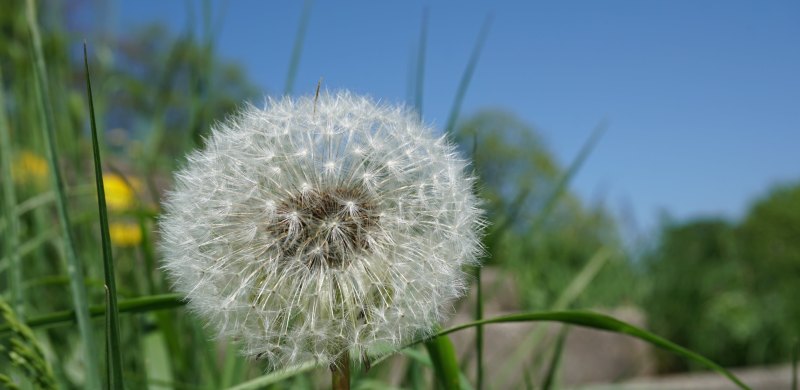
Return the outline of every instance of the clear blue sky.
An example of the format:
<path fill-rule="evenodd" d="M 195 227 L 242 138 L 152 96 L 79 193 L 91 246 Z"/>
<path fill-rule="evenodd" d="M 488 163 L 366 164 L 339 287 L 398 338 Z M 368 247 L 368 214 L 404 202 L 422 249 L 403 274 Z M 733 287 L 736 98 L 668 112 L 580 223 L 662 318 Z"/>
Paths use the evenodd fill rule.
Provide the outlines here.
<path fill-rule="evenodd" d="M 574 157 L 596 124 L 607 117 L 611 127 L 571 186 L 586 201 L 602 200 L 615 211 L 629 210 L 642 228 L 653 228 L 662 210 L 678 218 L 714 215 L 739 217 L 753 199 L 765 193 L 772 184 L 800 180 L 800 1 L 552 1 L 318 1 L 314 3 L 294 92 L 311 94 L 320 75 L 329 89 L 347 88 L 389 101 L 405 101 L 410 63 L 418 38 L 423 7 L 429 7 L 430 21 L 424 101 L 424 119 L 440 128 L 445 123 L 459 81 L 484 17 L 491 12 L 495 19 L 464 104 L 462 117 L 491 106 L 509 110 L 536 127 L 558 160 L 565 165 Z M 218 53 L 224 58 L 239 62 L 266 95 L 282 92 L 292 46 L 302 8 L 302 1 L 244 1 L 212 2 L 215 20 L 224 8 L 221 32 L 216 39 Z M 169 24 L 176 32 L 185 31 L 188 19 L 186 2 L 146 0 L 119 2 L 110 9 L 119 35 L 136 24 L 157 21 Z M 195 2 L 195 15 L 200 15 L 200 2 Z"/>

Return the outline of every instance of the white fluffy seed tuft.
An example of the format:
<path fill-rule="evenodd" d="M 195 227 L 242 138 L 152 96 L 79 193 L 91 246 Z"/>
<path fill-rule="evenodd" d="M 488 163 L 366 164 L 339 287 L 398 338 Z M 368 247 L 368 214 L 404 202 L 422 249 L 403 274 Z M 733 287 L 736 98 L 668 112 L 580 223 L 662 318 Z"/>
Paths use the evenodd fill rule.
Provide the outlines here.
<path fill-rule="evenodd" d="M 266 359 L 274 369 L 312 359 L 331 365 L 345 350 L 358 357 L 382 353 L 431 334 L 433 327 L 450 313 L 453 300 L 462 295 L 466 287 L 463 266 L 478 264 L 483 218 L 473 191 L 474 178 L 465 172 L 467 164 L 444 137 L 435 138 L 410 109 L 379 104 L 347 92 L 296 99 L 269 100 L 264 110 L 248 105 L 228 121 L 213 128 L 205 148 L 191 153 L 185 168 L 176 174 L 176 188 L 168 194 L 160 224 L 164 264 L 177 290 L 188 296 L 189 306 L 222 336 L 243 341 L 246 354 Z"/>

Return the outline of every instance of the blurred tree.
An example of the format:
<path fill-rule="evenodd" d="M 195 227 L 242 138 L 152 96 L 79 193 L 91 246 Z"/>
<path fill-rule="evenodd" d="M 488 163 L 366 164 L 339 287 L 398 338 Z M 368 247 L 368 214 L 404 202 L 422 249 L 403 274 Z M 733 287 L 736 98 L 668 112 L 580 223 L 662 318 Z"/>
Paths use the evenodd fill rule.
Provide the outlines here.
<path fill-rule="evenodd" d="M 737 364 L 735 356 L 741 356 L 747 340 L 736 341 L 726 325 L 718 321 L 720 315 L 727 315 L 727 311 L 720 307 L 712 314 L 709 308 L 716 305 L 715 299 L 731 300 L 720 295 L 734 293 L 736 298 L 744 295 L 735 292 L 741 287 L 741 269 L 735 259 L 735 243 L 734 228 L 727 222 L 720 220 L 698 220 L 682 224 L 668 225 L 662 229 L 659 246 L 646 259 L 647 272 L 651 279 L 650 289 L 645 304 L 650 328 L 658 334 L 679 344 L 695 348 L 702 354 L 710 356 L 721 364 Z M 662 369 L 668 371 L 689 369 L 686 361 L 662 354 L 659 358 Z"/>
<path fill-rule="evenodd" d="M 744 264 L 745 286 L 755 298 L 753 304 L 757 307 L 764 332 L 757 337 L 762 346 L 752 352 L 754 357 L 766 361 L 779 361 L 788 359 L 793 341 L 800 337 L 800 306 L 797 301 L 800 296 L 800 227 L 800 183 L 777 187 L 764 197 L 756 202 L 737 231 L 741 245 L 741 256 Z"/>
<path fill-rule="evenodd" d="M 247 80 L 239 65 L 222 61 L 215 57 L 211 42 L 196 42 L 192 34 L 187 33 L 179 37 L 173 37 L 164 26 L 152 25 L 109 45 L 116 49 L 112 59 L 98 62 L 101 66 L 99 77 L 104 77 L 105 85 L 104 93 L 108 102 L 106 106 L 106 122 L 109 129 L 119 128 L 128 129 L 134 138 L 147 139 L 145 154 L 151 157 L 162 155 L 172 156 L 184 154 L 187 149 L 199 145 L 214 120 L 221 120 L 243 102 L 257 97 L 256 88 Z"/>
<path fill-rule="evenodd" d="M 247 78 L 239 65 L 219 58 L 215 53 L 209 26 L 203 26 L 206 34 L 199 40 L 191 23 L 183 34 L 176 36 L 164 26 L 154 25 L 139 27 L 124 34 L 112 34 L 104 29 L 104 23 L 95 21 L 82 31 L 78 21 L 87 14 L 99 17 L 104 16 L 93 2 L 71 1 L 38 8 L 49 84 L 53 90 L 53 108 L 58 119 L 59 144 L 65 160 L 79 161 L 90 152 L 86 134 L 88 130 L 83 63 L 82 41 L 86 40 L 89 48 L 90 66 L 95 86 L 95 103 L 100 129 L 107 133 L 107 143 L 115 152 L 132 152 L 135 161 L 145 164 L 148 171 L 156 166 L 169 172 L 175 162 L 171 156 L 183 155 L 186 150 L 199 144 L 213 121 L 224 118 L 243 102 L 258 97 L 257 90 Z M 0 46 L 7 52 L 0 60 L 7 100 L 7 109 L 13 138 L 22 145 L 41 145 L 40 132 L 28 130 L 32 118 L 37 118 L 33 83 L 30 34 L 25 16 L 25 2 L 13 1 L 4 5 L 0 17 Z"/>
<path fill-rule="evenodd" d="M 602 247 L 606 247 L 616 254 L 622 254 L 622 245 L 614 221 L 602 206 L 586 207 L 567 189 L 557 194 L 559 184 L 565 173 L 541 140 L 535 129 L 509 113 L 498 111 L 484 111 L 461 123 L 453 134 L 465 155 L 472 155 L 473 166 L 480 180 L 478 187 L 492 225 L 488 228 L 486 242 L 490 254 L 486 261 L 500 264 L 512 270 L 519 280 L 523 300 L 528 307 L 541 309 L 549 307 L 590 258 Z M 617 303 L 632 291 L 628 282 L 633 283 L 633 273 L 625 260 L 618 256 L 597 277 L 604 282 L 591 285 L 577 305 L 592 306 Z M 557 196 L 557 202 L 549 202 L 553 196 Z"/>
<path fill-rule="evenodd" d="M 698 220 L 685 223 L 666 224 L 662 229 L 659 245 L 646 256 L 645 264 L 650 282 L 645 305 L 651 328 L 662 336 L 692 349 L 724 365 L 735 366 L 780 362 L 788 359 L 792 342 L 800 332 L 800 310 L 795 301 L 800 294 L 800 286 L 796 283 L 800 275 L 800 196 L 800 185 L 780 187 L 755 203 L 742 223 L 737 225 L 721 220 Z M 660 357 L 660 367 L 664 372 L 693 368 L 685 362 L 663 353 Z"/>
<path fill-rule="evenodd" d="M 482 198 L 487 201 L 489 219 L 493 221 L 510 220 L 513 228 L 523 229 L 544 206 L 543 202 L 553 189 L 561 171 L 534 129 L 511 114 L 500 111 L 485 111 L 475 115 L 457 127 L 453 135 L 465 154 L 472 155 L 473 166 L 481 179 Z"/>

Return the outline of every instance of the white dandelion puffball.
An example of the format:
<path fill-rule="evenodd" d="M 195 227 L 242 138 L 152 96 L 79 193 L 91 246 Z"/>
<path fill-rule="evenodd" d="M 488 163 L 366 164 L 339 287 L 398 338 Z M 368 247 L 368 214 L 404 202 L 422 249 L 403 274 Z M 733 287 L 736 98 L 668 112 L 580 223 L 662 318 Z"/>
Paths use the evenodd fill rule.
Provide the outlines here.
<path fill-rule="evenodd" d="M 347 352 L 357 356 L 377 354 L 432 334 L 434 325 L 444 320 L 452 309 L 453 300 L 463 294 L 466 286 L 463 265 L 476 265 L 481 251 L 482 212 L 473 191 L 474 177 L 466 172 L 467 164 L 444 136 L 435 137 L 412 110 L 382 104 L 347 92 L 295 99 L 268 100 L 264 110 L 248 105 L 236 115 L 213 128 L 204 148 L 190 154 L 185 167 L 176 174 L 176 188 L 168 194 L 160 224 L 164 266 L 178 291 L 186 295 L 191 308 L 222 336 L 242 341 L 246 354 L 266 359 L 274 369 L 309 360 L 332 364 Z"/>

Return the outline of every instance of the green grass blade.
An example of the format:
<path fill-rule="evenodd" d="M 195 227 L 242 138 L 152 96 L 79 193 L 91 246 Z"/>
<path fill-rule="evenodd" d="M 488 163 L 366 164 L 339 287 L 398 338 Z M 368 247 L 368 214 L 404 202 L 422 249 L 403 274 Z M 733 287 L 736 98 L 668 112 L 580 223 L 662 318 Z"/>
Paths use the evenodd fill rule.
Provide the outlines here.
<path fill-rule="evenodd" d="M 159 331 L 152 331 L 147 333 L 143 336 L 142 343 L 142 353 L 144 357 L 145 372 L 148 381 L 160 381 L 164 383 L 170 383 L 174 382 L 173 368 L 177 355 L 170 355 L 166 347 L 165 335 Z M 170 387 L 153 386 L 148 389 L 159 389 L 168 390 Z M 126 380 L 131 380 L 129 375 Z"/>
<path fill-rule="evenodd" d="M 39 248 L 45 244 L 59 237 L 59 228 L 51 228 L 43 231 L 33 238 L 25 242 L 18 246 L 17 254 L 20 256 L 24 256 L 29 254 L 35 250 Z"/>
<path fill-rule="evenodd" d="M 84 283 L 83 265 L 79 260 L 75 250 L 74 239 L 70 224 L 65 187 L 58 165 L 58 156 L 56 148 L 55 123 L 51 104 L 52 100 L 48 86 L 44 56 L 36 14 L 36 6 L 33 0 L 27 0 L 27 20 L 33 44 L 34 70 L 40 110 L 44 121 L 43 132 L 51 173 L 51 179 L 58 194 L 57 205 L 60 225 L 63 231 L 63 241 L 71 284 L 72 297 L 81 338 L 84 348 L 84 358 L 86 366 L 86 389 L 100 389 L 99 375 L 100 371 L 100 365 L 97 356 L 93 329 L 89 314 L 89 305 Z"/>
<path fill-rule="evenodd" d="M 525 387 L 526 390 L 534 390 L 534 387 L 531 379 L 529 374 L 531 373 L 527 372 L 525 373 L 523 373 L 523 380 Z"/>
<path fill-rule="evenodd" d="M 212 27 L 212 9 L 210 0 L 203 0 L 202 5 L 202 25 L 203 35 L 200 51 L 198 68 L 192 67 L 190 73 L 189 116 L 188 133 L 183 145 L 184 150 L 202 145 L 202 137 L 209 121 L 208 114 L 205 108 L 209 99 L 209 91 L 214 71 L 214 43 L 215 31 L 222 27 L 222 23 L 224 19 L 225 3 L 219 13 L 216 27 Z"/>
<path fill-rule="evenodd" d="M 603 247 L 593 255 L 559 295 L 555 302 L 549 309 L 554 311 L 567 309 L 581 294 L 602 269 L 611 257 L 612 253 L 608 248 Z M 491 388 L 504 388 L 508 386 L 508 381 L 513 375 L 512 371 L 525 357 L 532 350 L 541 342 L 546 333 L 546 327 L 539 326 L 534 329 L 522 340 L 518 343 L 518 347 L 512 352 L 511 352 L 499 371 L 499 375 L 495 374 L 496 379 Z"/>
<path fill-rule="evenodd" d="M 228 342 L 225 347 L 225 355 L 221 379 L 220 382 L 222 387 L 226 388 L 235 384 L 241 380 L 246 367 L 243 357 L 238 354 L 238 346 L 232 342 Z"/>
<path fill-rule="evenodd" d="M 564 194 L 569 184 L 580 169 L 599 141 L 606 130 L 606 125 L 602 122 L 592 133 L 583 145 L 577 156 L 570 164 L 566 171 L 559 178 L 553 190 L 549 195 L 541 212 L 537 215 L 532 224 L 531 231 L 537 234 L 555 209 L 558 202 Z M 611 255 L 607 248 L 602 248 L 592 256 L 580 272 L 560 295 L 551 308 L 553 310 L 562 310 L 567 308 L 585 289 L 607 262 Z M 528 337 L 520 343 L 518 348 L 511 354 L 509 361 L 519 361 L 538 343 L 544 335 L 545 328 L 537 327 Z M 503 365 L 502 373 L 496 376 L 498 383 L 493 384 L 503 388 L 511 375 L 510 370 L 513 364 Z M 509 218 L 492 237 L 492 246 L 500 241 L 505 231 L 515 219 Z M 527 196 L 527 192 L 523 190 L 515 201 L 513 210 L 517 210 Z"/>
<path fill-rule="evenodd" d="M 424 75 L 425 67 L 425 61 L 427 42 L 428 18 L 429 12 L 427 6 L 423 10 L 420 34 L 420 40 L 419 38 L 414 88 L 414 107 L 421 119 L 422 116 L 423 108 Z"/>
<path fill-rule="evenodd" d="M 55 201 L 57 196 L 54 192 L 50 191 L 38 194 L 20 203 L 16 207 L 15 213 L 17 217 L 18 217 L 37 208 Z"/>
<path fill-rule="evenodd" d="M 478 390 L 482 390 L 483 388 L 484 377 L 483 366 L 484 330 L 482 324 L 476 328 L 476 368 L 477 374 L 476 383 Z M 476 283 L 477 287 L 476 292 L 477 296 L 476 301 L 476 311 L 475 320 L 482 320 L 484 313 L 484 300 L 482 283 L 481 281 L 482 267 L 479 265 L 476 269 Z M 471 153 L 471 160 L 475 161 L 478 145 L 477 138 L 477 134 L 473 134 L 473 147 Z"/>
<path fill-rule="evenodd" d="M 305 0 L 292 51 L 284 89 L 284 95 L 289 95 L 292 93 L 295 80 L 300 61 L 305 38 L 309 23 L 313 0 Z"/>
<path fill-rule="evenodd" d="M 559 333 L 553 353 L 545 376 L 542 383 L 541 390 L 548 390 L 552 389 L 562 354 L 567 334 L 568 334 L 569 327 L 563 327 Z"/>
<path fill-rule="evenodd" d="M 553 310 L 563 310 L 569 307 L 581 294 L 590 284 L 592 280 L 596 277 L 612 257 L 613 251 L 607 247 L 602 247 L 592 255 L 576 276 L 572 279 L 570 283 L 561 293 L 553 305 Z"/>
<path fill-rule="evenodd" d="M 140 253 L 142 254 L 144 270 L 146 276 L 145 280 L 148 294 L 157 294 L 160 290 L 160 284 L 161 280 L 157 271 L 156 258 L 148 222 L 147 218 L 139 214 L 138 219 L 139 230 L 142 238 L 140 245 Z"/>
<path fill-rule="evenodd" d="M 209 338 L 202 323 L 195 321 L 191 321 L 187 330 L 192 336 L 192 349 L 197 371 L 196 377 L 199 378 L 199 382 L 204 384 L 207 388 L 214 389 L 221 388 L 219 381 L 222 379 L 217 365 L 217 359 L 218 355 L 215 342 L 214 344 Z"/>
<path fill-rule="evenodd" d="M 39 229 L 40 231 L 36 236 L 18 245 L 17 248 L 16 254 L 21 258 L 39 249 L 44 245 L 60 237 L 59 232 L 61 227 L 53 227 L 55 228 Z M 84 215 L 82 214 L 71 220 L 73 226 L 79 225 L 85 221 L 89 215 Z M 9 257 L 4 257 L 0 259 L 0 271 L 7 267 L 6 263 L 11 261 Z"/>
<path fill-rule="evenodd" d="M 16 206 L 15 215 L 19 217 L 38 208 L 54 203 L 57 199 L 58 194 L 53 191 L 47 191 L 33 196 L 21 202 Z M 75 198 L 94 194 L 95 190 L 94 186 L 86 185 L 76 185 L 67 189 L 67 198 Z"/>
<path fill-rule="evenodd" d="M 24 320 L 25 316 L 25 300 L 24 291 L 21 286 L 23 279 L 20 261 L 20 256 L 17 250 L 19 245 L 19 224 L 18 217 L 15 211 L 17 204 L 15 189 L 12 176 L 12 151 L 9 125 L 5 109 L 6 105 L 5 101 L 4 88 L 0 86 L 0 166 L 2 166 L 2 187 L 6 231 L 3 235 L 5 239 L 5 257 L 9 259 L 8 284 L 10 291 L 10 301 L 17 318 Z M 3 80 L 2 71 L 0 71 L 0 80 Z"/>
<path fill-rule="evenodd" d="M 594 130 L 582 147 L 578 155 L 571 163 L 567 170 L 559 179 L 554 190 L 547 199 L 544 207 L 532 224 L 532 232 L 538 232 L 554 209 L 558 201 L 566 190 L 568 185 L 580 169 L 587 158 L 607 129 L 607 125 L 601 122 Z"/>
<path fill-rule="evenodd" d="M 159 273 L 155 271 L 157 270 L 155 251 L 153 246 L 147 217 L 143 215 L 138 216 L 142 239 L 140 247 L 146 276 L 145 283 L 149 294 L 154 294 L 159 293 L 162 280 Z M 167 349 L 169 356 L 179 356 L 184 349 L 181 346 L 181 339 L 179 335 L 178 325 L 176 323 L 174 313 L 166 312 L 155 312 L 155 320 L 159 328 L 163 334 L 163 339 Z M 170 366 L 174 370 L 171 376 L 176 377 L 181 372 L 185 371 L 184 367 L 190 363 L 185 359 L 172 359 Z"/>
<path fill-rule="evenodd" d="M 163 70 L 159 78 L 156 82 L 155 93 L 149 100 L 155 102 L 153 106 L 151 129 L 145 142 L 146 147 L 144 152 L 143 161 L 144 171 L 149 173 L 154 170 L 159 156 L 161 152 L 166 130 L 165 119 L 166 111 L 169 106 L 169 93 L 170 89 L 175 88 L 174 81 L 176 79 L 181 67 L 184 62 L 189 61 L 186 54 L 187 49 L 191 44 L 188 38 L 182 38 L 177 41 L 171 49 L 166 60 Z"/>
<path fill-rule="evenodd" d="M 400 352 L 409 358 L 413 361 L 427 367 L 435 367 L 429 356 L 424 354 L 419 351 L 415 349 L 409 348 L 404 349 Z M 463 390 L 468 389 L 466 390 L 472 389 L 469 384 L 468 379 L 462 374 L 464 373 L 459 372 L 459 376 L 461 383 L 460 389 Z M 422 388 L 418 386 L 417 388 Z"/>
<path fill-rule="evenodd" d="M 184 306 L 186 303 L 180 295 L 176 294 L 163 294 L 159 295 L 148 296 L 118 301 L 118 309 L 119 313 L 140 313 L 174 308 Z M 29 318 L 25 323 L 32 328 L 46 328 L 75 323 L 77 319 L 75 310 L 64 310 Z M 91 317 L 105 317 L 106 309 L 105 305 L 92 305 L 88 311 Z M 0 338 L 5 337 L 9 332 L 9 327 L 5 324 L 0 327 Z"/>
<path fill-rule="evenodd" d="M 433 366 L 428 355 L 420 352 L 415 348 L 406 348 L 400 352 L 412 358 L 405 369 L 404 379 L 401 383 L 407 388 L 420 389 L 427 387 L 422 366 L 422 361 L 427 361 L 428 367 L 433 367 Z M 412 355 L 419 358 L 419 359 L 412 357 Z"/>
<path fill-rule="evenodd" d="M 798 354 L 800 354 L 800 339 L 795 341 L 792 351 L 792 390 L 798 390 Z"/>
<path fill-rule="evenodd" d="M 505 215 L 501 217 L 501 221 L 494 226 L 489 233 L 487 238 L 486 247 L 490 249 L 503 239 L 504 235 L 513 225 L 517 220 L 524 204 L 531 192 L 532 188 L 529 186 L 520 189 L 513 200 L 509 208 L 509 212 Z"/>
<path fill-rule="evenodd" d="M 469 61 L 460 81 L 450 113 L 444 131 L 448 133 L 453 131 L 455 123 L 458 118 L 463 101 L 465 95 L 481 54 L 482 48 L 488 34 L 492 20 L 492 16 L 488 15 L 485 20 L 481 29 Z"/>
<path fill-rule="evenodd" d="M 476 385 L 478 390 L 482 390 L 483 386 L 484 373 L 483 370 L 483 352 L 484 342 L 483 337 L 484 333 L 482 324 L 476 327 L 476 377 Z M 476 287 L 477 285 L 476 294 L 477 294 L 475 312 L 475 320 L 479 321 L 483 319 L 484 310 L 482 285 L 481 280 L 481 272 L 482 268 L 478 267 L 476 271 Z"/>
<path fill-rule="evenodd" d="M 698 363 L 723 375 L 744 390 L 750 388 L 728 370 L 701 355 L 645 330 L 606 315 L 583 311 L 555 311 L 553 312 L 533 312 L 508 315 L 491 318 L 459 325 L 440 331 L 436 336 L 443 336 L 464 329 L 480 325 L 501 323 L 518 322 L 548 321 L 557 322 L 608 331 L 615 333 L 624 334 L 634 337 Z"/>
<path fill-rule="evenodd" d="M 539 232 L 549 216 L 554 210 L 557 203 L 563 195 L 572 179 L 580 169 L 606 130 L 605 124 L 601 123 L 593 132 L 584 144 L 576 157 L 570 164 L 567 170 L 558 180 L 553 191 L 549 195 L 542 210 L 533 221 L 531 229 L 534 233 Z M 502 240 L 504 234 L 512 225 L 516 220 L 521 209 L 531 192 L 531 188 L 527 187 L 520 190 L 512 203 L 509 213 L 492 231 L 489 237 L 488 247 L 492 247 Z"/>
<path fill-rule="evenodd" d="M 107 333 L 106 337 L 107 349 L 107 355 L 108 387 L 114 389 L 123 389 L 123 384 L 118 314 L 115 276 L 109 229 L 107 207 L 105 197 L 102 168 L 92 92 L 88 62 L 87 45 L 84 41 L 84 59 L 87 95 L 89 106 L 95 176 L 100 220 L 102 249 L 104 265 L 104 274 L 107 298 L 106 314 L 107 324 Z"/>
<path fill-rule="evenodd" d="M 270 373 L 229 388 L 229 390 L 248 390 L 263 389 L 270 385 L 274 384 L 302 373 L 310 371 L 318 366 L 318 363 L 314 361 L 309 361 L 307 362 L 301 363 L 282 370 Z"/>
<path fill-rule="evenodd" d="M 353 390 L 401 390 L 405 388 L 399 387 L 394 387 L 380 380 L 370 379 L 361 379 L 353 386 Z"/>
<path fill-rule="evenodd" d="M 452 390 L 460 390 L 460 372 L 454 346 L 451 340 L 443 334 L 424 342 L 434 368 L 434 372 L 438 382 L 443 389 Z"/>

